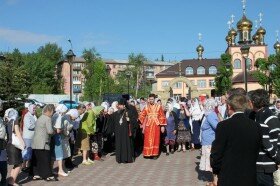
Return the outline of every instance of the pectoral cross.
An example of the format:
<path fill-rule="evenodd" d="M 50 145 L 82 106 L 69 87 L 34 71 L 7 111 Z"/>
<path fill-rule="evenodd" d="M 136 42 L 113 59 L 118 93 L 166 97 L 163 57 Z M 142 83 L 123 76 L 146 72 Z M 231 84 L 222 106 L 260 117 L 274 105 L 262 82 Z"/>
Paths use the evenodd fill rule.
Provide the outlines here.
<path fill-rule="evenodd" d="M 262 23 L 262 20 L 263 14 L 261 13 L 260 12 L 259 17 L 260 27 Z"/>

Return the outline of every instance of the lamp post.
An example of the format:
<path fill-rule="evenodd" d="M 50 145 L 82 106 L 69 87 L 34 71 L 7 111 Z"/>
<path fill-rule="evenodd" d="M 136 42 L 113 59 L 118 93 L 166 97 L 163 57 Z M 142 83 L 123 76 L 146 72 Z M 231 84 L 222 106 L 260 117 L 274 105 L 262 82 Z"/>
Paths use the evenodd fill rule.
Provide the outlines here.
<path fill-rule="evenodd" d="M 109 65 L 106 65 L 106 71 L 108 76 L 107 81 L 107 93 L 109 93 L 109 81 L 110 73 L 111 69 Z"/>
<path fill-rule="evenodd" d="M 245 45 L 241 46 L 240 50 L 241 50 L 242 55 L 244 59 L 244 79 L 245 87 L 245 91 L 248 92 L 248 85 L 247 80 L 248 82 L 247 77 L 247 61 L 249 54 L 250 46 L 246 45 L 248 44 L 243 44 Z"/>
<path fill-rule="evenodd" d="M 129 93 L 129 87 L 130 79 L 132 75 L 131 71 L 127 71 L 126 74 L 127 79 L 128 81 L 128 85 L 127 90 L 129 96 L 130 91 Z"/>
<path fill-rule="evenodd" d="M 72 110 L 72 101 L 73 85 L 73 79 L 72 75 L 73 67 L 73 62 L 76 55 L 75 55 L 71 49 L 67 52 L 66 57 L 70 67 L 70 107 Z"/>

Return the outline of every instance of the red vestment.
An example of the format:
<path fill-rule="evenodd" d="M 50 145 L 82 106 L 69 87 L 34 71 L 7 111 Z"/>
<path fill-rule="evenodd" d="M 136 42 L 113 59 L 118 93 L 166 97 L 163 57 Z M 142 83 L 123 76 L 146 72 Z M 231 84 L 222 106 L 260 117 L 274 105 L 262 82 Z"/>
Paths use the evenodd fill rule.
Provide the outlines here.
<path fill-rule="evenodd" d="M 161 125 L 166 125 L 166 118 L 164 114 L 163 109 L 161 105 L 155 104 L 154 105 L 148 104 L 142 111 L 139 116 L 139 119 L 144 129 L 144 141 L 143 156 L 149 157 L 150 156 L 157 156 L 159 155 L 160 135 L 160 129 Z"/>

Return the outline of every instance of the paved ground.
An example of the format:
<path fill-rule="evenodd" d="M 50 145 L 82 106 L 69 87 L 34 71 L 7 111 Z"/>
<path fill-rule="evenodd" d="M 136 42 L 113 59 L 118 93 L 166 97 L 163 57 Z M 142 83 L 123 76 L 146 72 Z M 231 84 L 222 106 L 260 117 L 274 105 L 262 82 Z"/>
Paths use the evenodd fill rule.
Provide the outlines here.
<path fill-rule="evenodd" d="M 182 153 L 182 152 L 167 156 L 163 153 L 158 160 L 143 159 L 142 157 L 137 158 L 135 163 L 129 164 L 119 164 L 115 162 L 115 156 L 107 156 L 103 162 L 98 161 L 91 165 L 87 166 L 79 164 L 79 167 L 73 170 L 68 177 L 63 178 L 59 178 L 59 182 L 32 181 L 27 179 L 25 174 L 21 174 L 19 183 L 25 185 L 38 185 L 42 186 L 46 185 L 49 186 L 53 185 L 57 186 L 66 185 L 71 186 L 77 185 L 81 186 L 94 185 L 146 185 L 169 185 L 167 186 L 176 185 L 204 186 L 207 183 L 200 179 L 204 176 L 198 170 L 199 155 L 200 151 L 196 150 L 191 152 Z M 76 163 L 80 163 L 81 161 L 80 156 L 75 159 Z"/>

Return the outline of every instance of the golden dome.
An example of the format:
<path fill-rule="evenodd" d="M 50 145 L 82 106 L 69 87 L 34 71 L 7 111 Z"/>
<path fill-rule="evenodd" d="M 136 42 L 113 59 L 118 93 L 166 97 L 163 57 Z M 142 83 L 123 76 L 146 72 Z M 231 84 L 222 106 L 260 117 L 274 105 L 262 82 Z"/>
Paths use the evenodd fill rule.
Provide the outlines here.
<path fill-rule="evenodd" d="M 256 33 L 255 33 L 252 38 L 254 42 L 255 41 L 259 39 L 259 35 Z"/>
<path fill-rule="evenodd" d="M 230 42 L 231 38 L 230 35 L 227 35 L 225 38 L 226 41 L 229 42 Z"/>
<path fill-rule="evenodd" d="M 200 44 L 196 49 L 197 52 L 203 52 L 204 51 L 204 47 Z"/>
<path fill-rule="evenodd" d="M 251 23 L 253 22 L 248 19 L 247 18 L 244 14 L 242 18 L 242 19 L 238 21 L 237 26 L 238 30 L 243 30 L 241 29 L 246 28 L 251 29 L 253 24 Z"/>
<path fill-rule="evenodd" d="M 237 33 L 235 29 L 233 28 L 228 32 L 228 36 L 233 36 L 231 35 L 236 36 L 237 36 Z"/>
<path fill-rule="evenodd" d="M 257 34 L 264 35 L 266 34 L 266 30 L 262 27 L 261 27 L 257 30 Z"/>
<path fill-rule="evenodd" d="M 274 49 L 280 49 L 280 42 L 278 40 L 274 45 Z"/>

